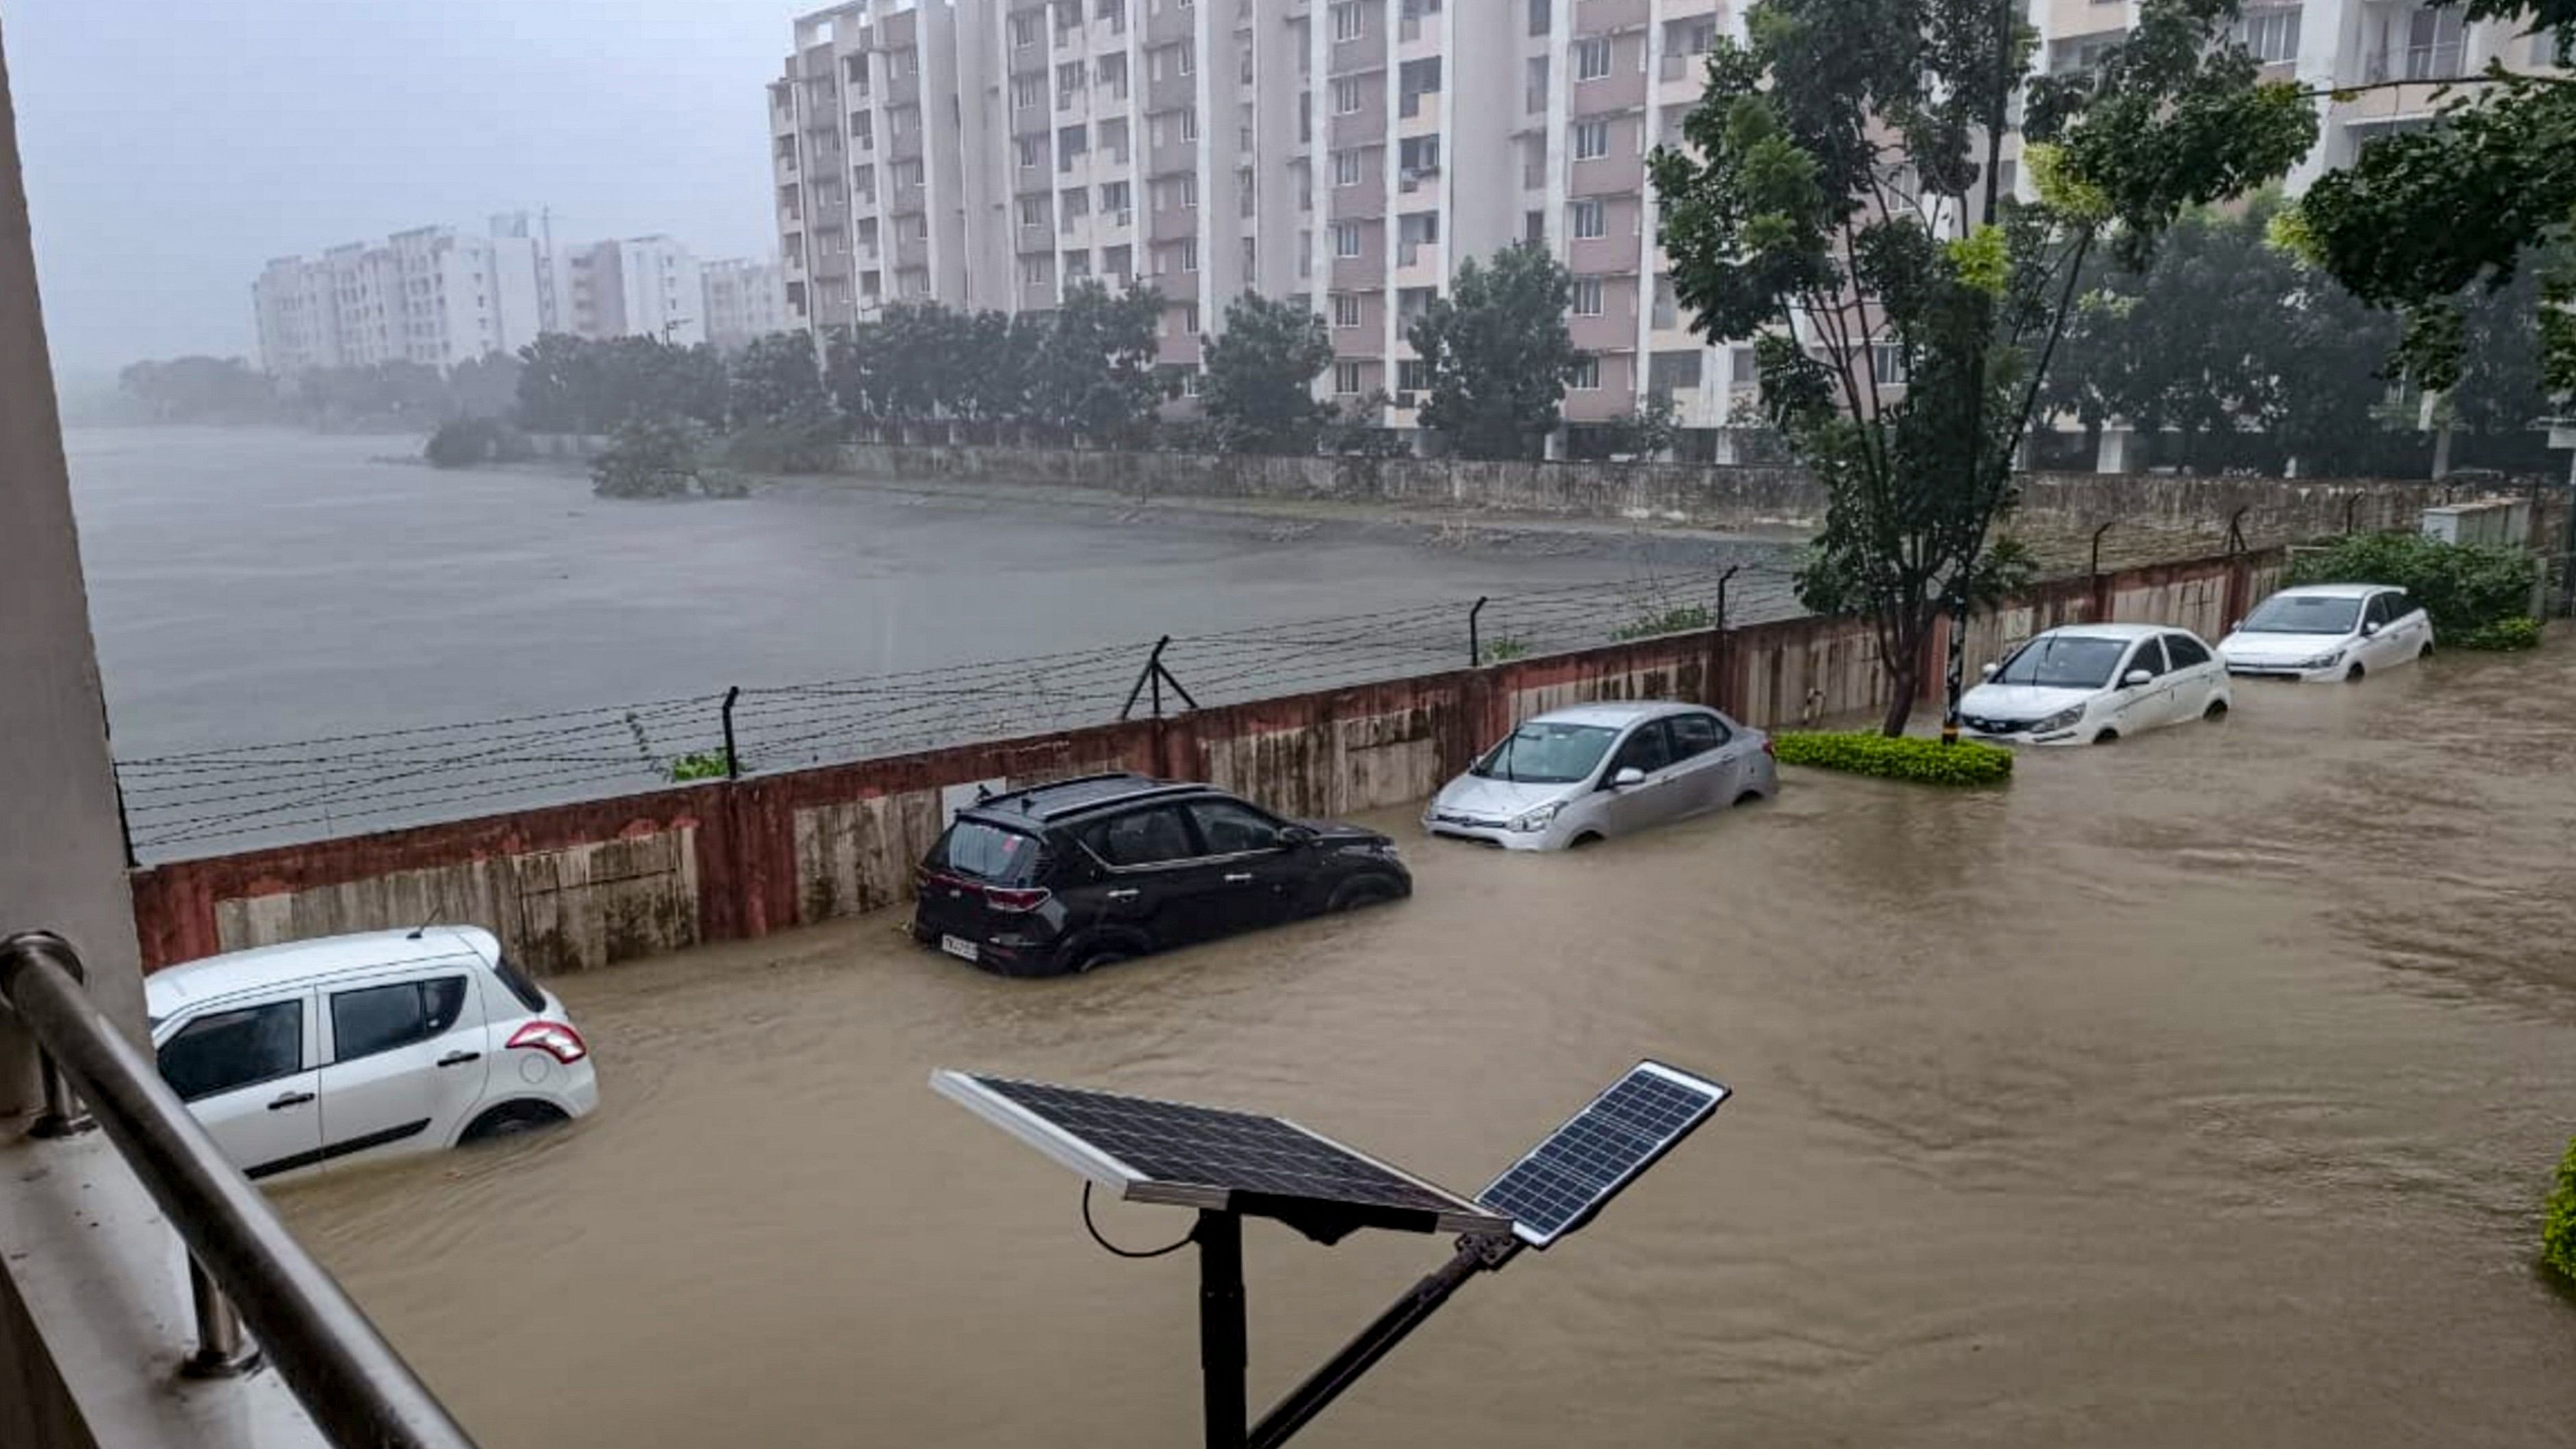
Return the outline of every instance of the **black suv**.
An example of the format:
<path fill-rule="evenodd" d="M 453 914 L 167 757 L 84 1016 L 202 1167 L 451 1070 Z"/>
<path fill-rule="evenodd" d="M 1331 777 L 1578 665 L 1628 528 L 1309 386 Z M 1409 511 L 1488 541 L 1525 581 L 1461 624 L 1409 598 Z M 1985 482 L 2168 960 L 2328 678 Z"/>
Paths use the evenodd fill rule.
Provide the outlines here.
<path fill-rule="evenodd" d="M 986 798 L 960 812 L 917 869 L 914 937 L 1001 975 L 1034 976 L 1083 971 L 1142 954 L 1304 917 L 1409 896 L 1412 881 L 1388 836 L 1355 826 L 1286 821 L 1210 785 L 1165 782 L 1123 772 L 1068 780 Z"/>

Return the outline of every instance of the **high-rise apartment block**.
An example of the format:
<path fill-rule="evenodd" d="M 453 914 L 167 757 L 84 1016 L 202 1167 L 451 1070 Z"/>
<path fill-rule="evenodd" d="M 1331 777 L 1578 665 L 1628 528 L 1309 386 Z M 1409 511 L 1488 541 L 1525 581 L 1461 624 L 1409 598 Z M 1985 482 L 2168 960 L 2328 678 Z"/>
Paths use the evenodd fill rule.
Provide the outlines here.
<path fill-rule="evenodd" d="M 828 330 L 903 298 L 1018 310 L 1053 308 L 1069 284 L 1145 277 L 1166 299 L 1161 361 L 1187 378 L 1228 302 L 1246 290 L 1307 298 L 1330 325 L 1337 360 L 1318 390 L 1350 401 L 1385 394 L 1384 423 L 1412 427 L 1424 380 L 1405 333 L 1464 261 L 1520 239 L 1543 244 L 1573 275 L 1571 333 L 1585 357 L 1563 409 L 1575 424 L 1623 416 L 1649 393 L 1671 397 L 1683 427 L 1703 431 L 1752 421 L 1752 348 L 1707 346 L 1689 330 L 1656 240 L 1658 208 L 1644 162 L 1655 145 L 1675 141 L 1702 92 L 1703 57 L 1721 33 L 1742 38 L 1743 6 L 1733 0 L 856 0 L 794 21 L 794 52 L 768 89 L 776 205 L 790 325 Z M 2519 68 L 2547 61 L 2535 41 L 2404 0 L 2251 4 L 2241 34 L 2256 54 L 2318 89 L 2389 79 L 2427 82 L 2325 100 L 2326 136 L 2293 185 L 2349 158 L 2368 135 L 2430 116 L 2433 79 L 2474 73 L 2491 55 Z M 2134 22 L 2133 0 L 2015 0 L 2041 37 L 2040 67 L 2085 66 Z M 2007 184 L 2020 185 L 2017 142 L 2006 143 Z"/>
<path fill-rule="evenodd" d="M 756 339 L 793 328 L 786 311 L 783 270 L 779 262 L 742 259 L 706 261 L 702 266 L 704 331 L 707 341 L 726 351 L 737 351 Z"/>

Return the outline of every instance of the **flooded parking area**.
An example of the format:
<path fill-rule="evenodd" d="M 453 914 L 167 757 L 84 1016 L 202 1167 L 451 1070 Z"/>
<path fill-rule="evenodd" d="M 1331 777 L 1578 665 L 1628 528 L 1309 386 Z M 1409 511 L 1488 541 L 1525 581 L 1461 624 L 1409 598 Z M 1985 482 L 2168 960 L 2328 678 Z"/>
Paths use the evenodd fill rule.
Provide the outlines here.
<path fill-rule="evenodd" d="M 1413 901 L 1057 981 L 1001 981 L 911 947 L 887 915 L 557 981 L 599 1056 L 603 1110 L 562 1133 L 279 1189 L 288 1218 L 485 1444 L 972 1446 L 1197 1442 L 1196 1281 L 1191 1255 L 1122 1262 L 1085 1239 L 1074 1178 L 926 1089 L 934 1066 L 976 1069 L 1282 1113 L 1469 1193 L 1641 1055 L 1719 1076 L 1739 1093 L 1713 1123 L 1578 1236 L 1469 1289 L 1305 1433 L 1313 1445 L 2564 1445 L 2576 1420 L 2576 1306 L 2533 1272 L 2539 1201 L 2575 1121 L 2576 651 L 2564 638 L 2535 658 L 2442 658 L 2356 686 L 2242 688 L 2235 718 L 2087 750 L 2028 754 L 2008 790 L 1964 795 L 1791 771 L 1779 802 L 1557 858 L 1438 847 L 1395 818 L 1419 883 Z M 1447 1251 L 1441 1241 L 1368 1234 L 1328 1250 L 1261 1223 L 1247 1231 L 1253 1400 L 1270 1401 Z M 1131 1247 L 1178 1237 L 1186 1212 L 1109 1204 L 1100 1228 Z"/>

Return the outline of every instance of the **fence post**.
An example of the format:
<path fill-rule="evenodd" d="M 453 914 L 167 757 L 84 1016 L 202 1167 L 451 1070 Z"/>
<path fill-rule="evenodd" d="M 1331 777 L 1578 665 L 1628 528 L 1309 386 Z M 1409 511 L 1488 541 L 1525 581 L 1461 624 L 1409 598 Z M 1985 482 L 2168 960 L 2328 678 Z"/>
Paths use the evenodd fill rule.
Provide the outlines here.
<path fill-rule="evenodd" d="M 1479 596 L 1470 610 L 1468 625 L 1470 640 L 1471 669 L 1481 666 L 1481 653 L 1479 627 L 1479 618 L 1482 609 L 1488 601 L 1487 596 Z"/>
<path fill-rule="evenodd" d="M 1702 702 L 1713 708 L 1724 708 L 1723 672 L 1727 655 L 1726 642 L 1728 593 L 1731 580 L 1740 569 L 1741 564 L 1732 564 L 1720 576 L 1716 595 L 1715 616 L 1704 663 Z"/>
<path fill-rule="evenodd" d="M 2107 621 L 2111 611 L 2111 597 L 2100 567 L 2100 555 L 2103 538 L 2116 523 L 2115 519 L 2104 523 L 2092 533 L 2091 560 L 2088 578 L 2093 621 Z"/>
<path fill-rule="evenodd" d="M 727 779 L 738 780 L 740 776 L 740 763 L 736 740 L 734 712 L 741 690 L 739 686 L 730 686 L 724 697 L 721 712 L 723 742 Z"/>

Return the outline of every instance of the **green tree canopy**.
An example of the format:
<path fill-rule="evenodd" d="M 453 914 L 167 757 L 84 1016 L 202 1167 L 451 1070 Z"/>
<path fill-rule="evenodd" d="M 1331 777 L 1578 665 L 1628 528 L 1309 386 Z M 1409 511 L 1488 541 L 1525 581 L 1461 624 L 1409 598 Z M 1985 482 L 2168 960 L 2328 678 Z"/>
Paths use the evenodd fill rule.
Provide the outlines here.
<path fill-rule="evenodd" d="M 1204 378 L 1202 398 L 1206 415 L 1216 429 L 1218 446 L 1229 452 L 1310 453 L 1333 412 L 1331 405 L 1313 397 L 1313 380 L 1331 366 L 1334 355 L 1329 331 L 1322 317 L 1303 301 L 1273 300 L 1248 291 L 1227 308 L 1223 333 L 1203 340 Z"/>
<path fill-rule="evenodd" d="M 751 422 L 774 422 L 813 414 L 829 405 L 812 338 L 802 333 L 783 332 L 753 339 L 729 364 L 729 412 L 736 425 Z"/>
<path fill-rule="evenodd" d="M 2006 581 L 2014 551 L 1991 548 L 1997 521 L 2014 502 L 2010 459 L 2025 436 L 2087 259 L 2099 243 L 2138 263 L 2180 214 L 2280 177 L 2313 143 L 2316 118 L 2293 86 L 2260 84 L 2255 63 L 2233 39 L 2234 0 L 2141 0 L 2136 28 L 2091 70 L 2031 78 L 2032 32 L 1995 0 L 1757 0 L 1747 13 L 1748 45 L 1721 39 L 1708 58 L 1705 97 L 1685 123 L 1686 148 L 1660 147 L 1650 161 L 1678 296 L 1711 341 L 1755 340 L 1764 409 L 1828 492 L 1827 520 L 1798 583 L 1809 606 L 1871 619 L 1892 693 L 1884 729 L 1900 733 L 1909 716 L 1932 623 L 1947 598 L 1988 593 Z M 2000 162 L 2016 93 L 2037 202 L 2022 204 L 2000 185 Z"/>
<path fill-rule="evenodd" d="M 1571 298 L 1571 280 L 1565 268 L 1537 244 L 1517 243 L 1499 250 L 1487 264 L 1470 257 L 1456 268 L 1447 297 L 1436 297 L 1407 334 L 1427 373 L 1427 397 L 1419 414 L 1423 425 L 1443 434 L 1452 451 L 1469 459 L 1534 457 L 1560 420 L 1561 399 L 1580 362 L 1565 321 Z"/>
<path fill-rule="evenodd" d="M 1132 445 L 1142 439 L 1164 393 L 1156 374 L 1157 330 L 1164 306 L 1160 291 L 1138 280 L 1123 293 L 1112 293 L 1098 281 L 1085 281 L 1068 288 L 1036 351 L 1031 376 L 1032 407 L 1039 419 L 1098 446 Z"/>

